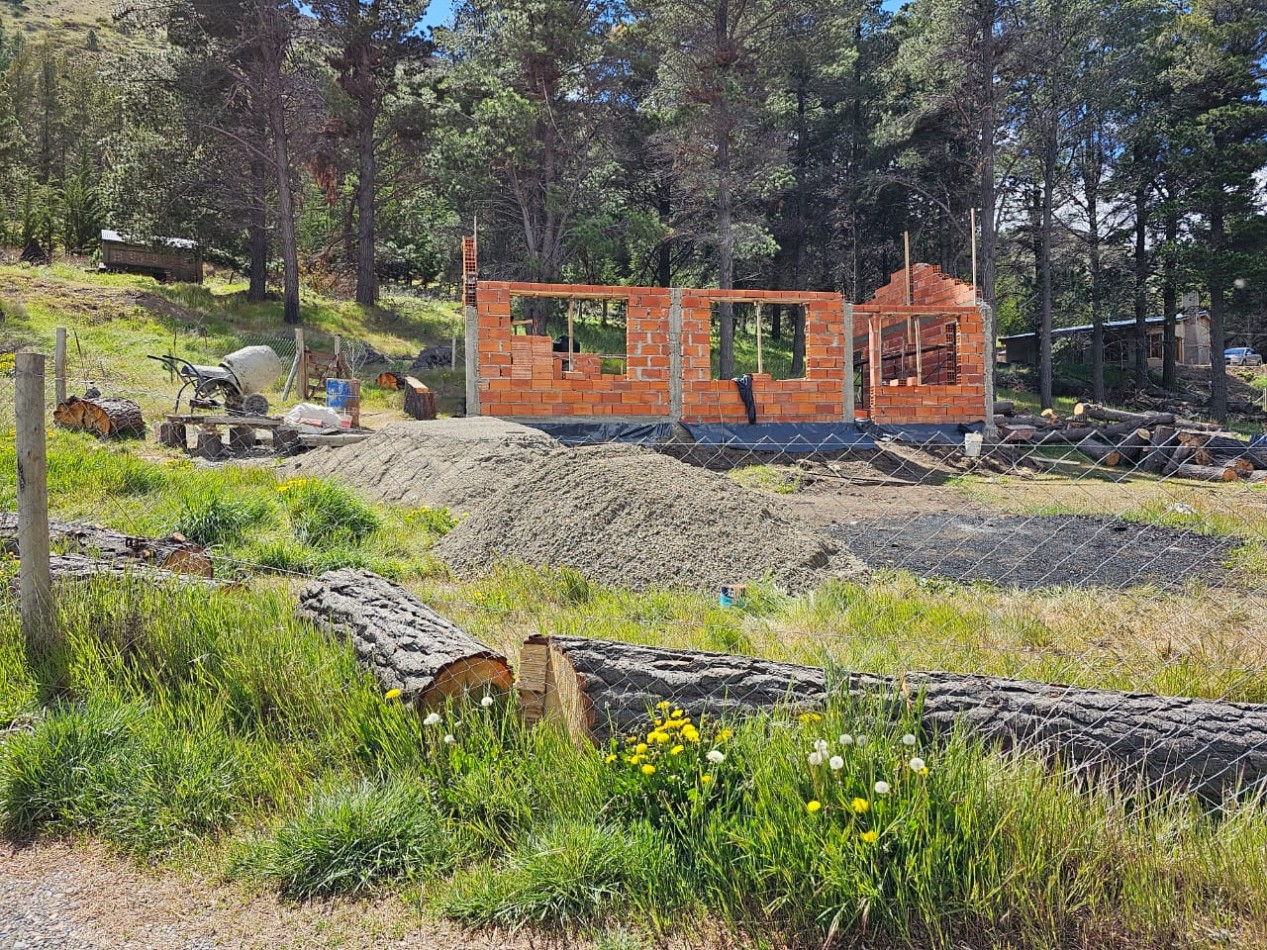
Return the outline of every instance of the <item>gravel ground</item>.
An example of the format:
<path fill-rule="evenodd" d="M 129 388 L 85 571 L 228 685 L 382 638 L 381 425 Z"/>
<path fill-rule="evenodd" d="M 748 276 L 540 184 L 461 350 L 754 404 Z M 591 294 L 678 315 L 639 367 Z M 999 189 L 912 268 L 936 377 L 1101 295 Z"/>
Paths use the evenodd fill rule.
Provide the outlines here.
<path fill-rule="evenodd" d="M 571 567 L 601 583 L 630 588 L 711 589 L 731 581 L 757 581 L 768 575 L 779 585 L 795 590 L 814 586 L 831 574 L 858 575 L 861 566 L 839 545 L 833 544 L 776 498 L 740 486 L 725 477 L 645 449 L 612 445 L 557 450 L 493 493 L 435 547 L 435 553 L 460 571 L 479 571 L 500 558 L 523 560 L 529 564 Z"/>
<path fill-rule="evenodd" d="M 45 842 L 23 847 L 0 841 L 0 947 L 4 950 L 308 950 L 339 948 L 357 950 L 526 950 L 535 944 L 528 936 L 499 933 L 473 934 L 423 917 L 397 897 L 291 904 L 195 875 L 148 869 L 111 855 L 97 845 Z M 591 946 L 584 941 L 570 945 L 580 948 Z"/>
<path fill-rule="evenodd" d="M 855 520 L 828 527 L 827 535 L 847 541 L 850 549 L 872 568 L 902 568 L 921 576 L 963 581 L 982 581 L 1028 589 L 1065 585 L 1121 589 L 1150 584 L 1166 589 L 1177 589 L 1190 582 L 1218 583 L 1228 577 L 1222 562 L 1238 542 L 1231 538 L 1205 536 L 1168 528 L 1149 526 L 1108 518 L 1081 516 L 1026 516 L 936 513 L 903 518 Z"/>

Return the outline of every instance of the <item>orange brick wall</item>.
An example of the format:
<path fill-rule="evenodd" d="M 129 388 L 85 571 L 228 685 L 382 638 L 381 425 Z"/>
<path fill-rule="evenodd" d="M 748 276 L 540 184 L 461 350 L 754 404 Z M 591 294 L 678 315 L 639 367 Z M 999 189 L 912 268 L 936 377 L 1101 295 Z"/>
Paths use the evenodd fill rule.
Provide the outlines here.
<path fill-rule="evenodd" d="M 559 285 L 481 281 L 477 286 L 479 392 L 481 414 L 517 418 L 531 417 L 664 419 L 669 417 L 671 360 L 669 334 L 671 291 L 661 288 Z M 746 412 L 733 381 L 711 379 L 711 304 L 729 299 L 806 306 L 805 378 L 775 381 L 767 374 L 756 374 L 753 387 L 759 421 L 800 422 L 839 422 L 843 418 L 845 378 L 844 301 L 838 294 L 684 288 L 682 295 L 681 365 L 683 422 L 746 422 Z M 956 386 L 885 385 L 872 394 L 870 416 L 875 422 L 946 423 L 981 421 L 984 415 L 984 337 L 973 289 L 924 263 L 912 266 L 913 306 L 906 307 L 905 272 L 900 272 L 866 304 L 855 307 L 855 353 L 866 353 L 868 320 L 877 320 L 885 327 L 902 324 L 912 312 L 925 316 L 920 339 L 940 342 L 948 322 L 958 321 L 958 380 Z M 579 296 L 622 297 L 627 300 L 627 360 L 625 376 L 602 375 L 597 354 L 575 354 L 570 371 L 564 371 L 565 354 L 554 354 L 548 337 L 514 335 L 511 323 L 511 296 L 552 291 Z"/>

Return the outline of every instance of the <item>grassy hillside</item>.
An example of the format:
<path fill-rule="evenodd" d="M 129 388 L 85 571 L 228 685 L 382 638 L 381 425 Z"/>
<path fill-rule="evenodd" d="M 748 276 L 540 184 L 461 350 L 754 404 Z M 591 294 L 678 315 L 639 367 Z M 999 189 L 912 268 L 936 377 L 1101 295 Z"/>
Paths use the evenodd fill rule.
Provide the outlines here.
<path fill-rule="evenodd" d="M 4 0 L 0 4 L 0 17 L 7 33 L 23 35 L 29 41 L 49 38 L 58 45 L 73 48 L 89 48 L 91 34 L 95 33 L 100 49 L 116 49 L 127 46 L 153 46 L 163 40 L 160 32 L 134 30 L 115 20 L 114 13 L 125 5 L 114 0 Z"/>

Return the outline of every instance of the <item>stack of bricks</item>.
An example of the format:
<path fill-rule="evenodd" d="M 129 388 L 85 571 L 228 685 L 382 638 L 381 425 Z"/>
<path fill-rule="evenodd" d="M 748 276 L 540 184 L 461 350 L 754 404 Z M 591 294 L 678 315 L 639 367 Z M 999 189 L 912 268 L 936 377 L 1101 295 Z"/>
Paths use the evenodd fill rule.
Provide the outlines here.
<path fill-rule="evenodd" d="M 487 415 L 524 419 L 669 420 L 691 423 L 747 422 L 746 411 L 733 381 L 711 379 L 711 306 L 724 300 L 804 306 L 806 317 L 804 378 L 774 381 L 769 374 L 755 374 L 753 388 L 759 422 L 844 422 L 845 387 L 852 384 L 852 369 L 846 366 L 845 303 L 840 295 L 828 293 L 701 289 L 682 289 L 681 294 L 680 354 L 671 352 L 670 311 L 674 292 L 663 288 L 541 284 L 480 281 L 477 304 L 480 411 Z M 868 323 L 875 322 L 886 340 L 905 331 L 909 316 L 921 315 L 920 338 L 923 346 L 944 345 L 953 331 L 958 362 L 952 385 L 930 380 L 926 385 L 881 386 L 869 395 L 869 417 L 879 423 L 950 423 L 980 421 L 984 416 L 985 345 L 981 316 L 972 288 L 923 263 L 911 271 L 913 306 L 906 306 L 906 272 L 898 272 L 870 303 L 855 307 L 855 356 L 869 357 Z M 548 337 L 515 335 L 511 320 L 512 296 L 625 299 L 627 327 L 627 358 L 624 375 L 603 374 L 599 355 L 555 353 Z M 673 364 L 680 355 L 681 412 L 672 416 Z"/>

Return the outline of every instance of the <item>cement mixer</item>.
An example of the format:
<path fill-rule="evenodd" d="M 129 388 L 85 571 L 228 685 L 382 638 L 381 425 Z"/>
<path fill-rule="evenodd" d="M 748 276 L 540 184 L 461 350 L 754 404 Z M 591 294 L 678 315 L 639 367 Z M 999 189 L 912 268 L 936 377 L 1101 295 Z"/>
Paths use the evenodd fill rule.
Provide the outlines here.
<path fill-rule="evenodd" d="M 217 367 L 198 365 L 171 355 L 150 356 L 181 377 L 183 384 L 177 396 L 175 412 L 179 412 L 180 402 L 186 391 L 192 387 L 189 405 L 191 409 L 218 409 L 222 407 L 217 397 L 223 398 L 223 408 L 230 412 L 256 416 L 267 415 L 269 404 L 262 391 L 274 384 L 282 373 L 282 363 L 272 347 L 258 345 L 245 347 L 226 355 Z"/>

